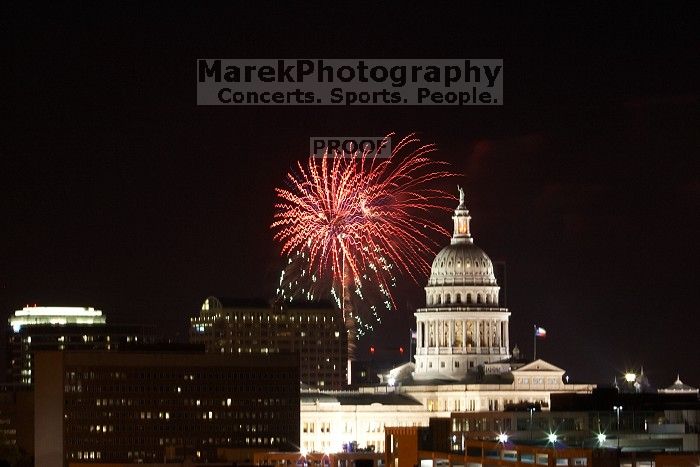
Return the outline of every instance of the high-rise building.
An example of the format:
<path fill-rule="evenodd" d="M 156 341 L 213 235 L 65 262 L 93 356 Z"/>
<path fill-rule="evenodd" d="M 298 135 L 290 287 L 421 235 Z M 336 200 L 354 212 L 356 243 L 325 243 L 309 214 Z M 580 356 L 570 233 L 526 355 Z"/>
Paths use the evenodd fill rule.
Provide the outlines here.
<path fill-rule="evenodd" d="M 154 351 L 37 351 L 35 359 L 35 464 L 44 467 L 62 467 L 74 463 L 147 463 L 182 460 L 187 456 L 201 462 L 217 461 L 219 449 L 237 449 L 247 451 L 297 449 L 299 442 L 299 376 L 296 356 L 288 354 L 259 355 L 255 357 L 176 350 L 169 351 L 162 346 Z"/>
<path fill-rule="evenodd" d="M 33 380 L 33 353 L 37 350 L 113 350 L 124 344 L 132 344 L 153 343 L 156 339 L 153 327 L 140 325 L 117 325 L 107 324 L 106 317 L 102 312 L 91 307 L 41 307 L 34 305 L 18 310 L 8 319 L 9 327 L 7 335 L 8 381 L 29 386 Z"/>
<path fill-rule="evenodd" d="M 12 316 L 7 320 L 14 332 L 19 332 L 23 327 L 43 325 L 55 325 L 59 326 L 72 325 L 81 325 L 86 326 L 91 325 L 106 324 L 106 319 L 101 310 L 97 310 L 91 307 L 57 307 L 31 306 L 27 305 L 21 310 L 16 310 Z"/>
<path fill-rule="evenodd" d="M 293 352 L 299 354 L 300 379 L 304 385 L 329 389 L 339 389 L 344 385 L 347 369 L 347 337 L 341 317 L 330 303 L 316 302 L 271 303 L 264 300 L 227 299 L 208 297 L 202 305 L 199 316 L 191 318 L 190 331 L 190 342 L 204 344 L 208 352 L 240 354 L 263 354 Z"/>

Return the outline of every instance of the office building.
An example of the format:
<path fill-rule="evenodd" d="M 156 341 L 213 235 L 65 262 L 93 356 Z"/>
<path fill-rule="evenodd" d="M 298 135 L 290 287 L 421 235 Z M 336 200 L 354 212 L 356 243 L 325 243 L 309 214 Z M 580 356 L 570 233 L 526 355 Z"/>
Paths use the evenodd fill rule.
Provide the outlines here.
<path fill-rule="evenodd" d="M 301 382 L 306 386 L 337 390 L 343 387 L 347 370 L 347 356 L 346 333 L 339 314 L 330 303 L 318 302 L 270 303 L 264 300 L 223 299 L 209 296 L 203 303 L 199 316 L 191 318 L 190 331 L 190 342 L 204 344 L 208 352 L 246 355 L 298 352 Z"/>
<path fill-rule="evenodd" d="M 218 449 L 236 449 L 246 451 L 299 449 L 299 384 L 298 363 L 295 355 L 283 354 L 259 355 L 255 357 L 174 350 L 159 348 L 153 351 L 37 351 L 35 360 L 35 463 L 44 467 L 62 467 L 75 463 L 131 463 L 178 462 L 190 457 L 203 462 L 216 462 Z"/>
<path fill-rule="evenodd" d="M 136 325 L 117 325 L 107 324 L 105 315 L 99 310 L 89 307 L 48 307 L 29 306 L 17 311 L 8 319 L 9 327 L 7 337 L 8 381 L 19 384 L 31 385 L 33 380 L 33 353 L 38 350 L 114 350 L 121 345 L 137 343 L 151 343 L 156 340 L 153 327 Z"/>

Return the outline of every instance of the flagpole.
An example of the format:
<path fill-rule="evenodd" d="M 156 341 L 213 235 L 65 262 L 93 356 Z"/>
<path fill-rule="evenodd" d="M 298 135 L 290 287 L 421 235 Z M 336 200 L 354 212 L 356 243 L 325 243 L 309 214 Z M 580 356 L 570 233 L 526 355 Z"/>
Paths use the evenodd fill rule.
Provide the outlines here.
<path fill-rule="evenodd" d="M 536 359 L 536 352 L 537 332 L 537 325 L 534 325 L 533 328 L 533 361 L 537 360 Z"/>

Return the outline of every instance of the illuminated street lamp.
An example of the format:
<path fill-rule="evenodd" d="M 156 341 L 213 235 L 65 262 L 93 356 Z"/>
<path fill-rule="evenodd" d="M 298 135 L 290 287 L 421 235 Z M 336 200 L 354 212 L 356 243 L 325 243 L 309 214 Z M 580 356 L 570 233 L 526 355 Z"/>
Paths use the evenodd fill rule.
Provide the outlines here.
<path fill-rule="evenodd" d="M 533 418 L 533 414 L 535 410 L 535 408 L 534 406 L 530 406 L 528 409 L 528 410 L 530 414 L 530 440 L 532 440 L 532 436 Z"/>
<path fill-rule="evenodd" d="M 605 442 L 607 438 L 606 434 L 604 433 L 598 433 L 597 436 L 597 440 L 599 445 L 602 446 Z"/>
<path fill-rule="evenodd" d="M 556 433 L 549 433 L 547 436 L 547 438 L 548 442 L 552 444 L 556 444 L 558 437 Z"/>
<path fill-rule="evenodd" d="M 499 433 L 497 436 L 497 438 L 498 442 L 503 444 L 507 443 L 508 439 L 508 435 L 505 433 Z"/>
<path fill-rule="evenodd" d="M 616 405 L 612 407 L 616 413 L 617 421 L 617 445 L 619 449 L 620 426 L 620 413 L 623 408 L 623 406 L 618 406 Z"/>

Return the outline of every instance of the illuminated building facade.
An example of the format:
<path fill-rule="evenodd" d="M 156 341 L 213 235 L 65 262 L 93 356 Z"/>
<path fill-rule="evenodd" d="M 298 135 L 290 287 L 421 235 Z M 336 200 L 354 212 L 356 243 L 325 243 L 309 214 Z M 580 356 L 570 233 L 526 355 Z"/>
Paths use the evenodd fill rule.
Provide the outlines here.
<path fill-rule="evenodd" d="M 217 461 L 217 449 L 268 450 L 295 450 L 299 440 L 299 377 L 296 357 L 288 354 L 262 355 L 256 358 L 187 351 L 166 351 L 159 349 L 151 352 L 48 351 L 36 353 L 35 404 L 35 463 L 44 467 L 61 467 L 75 463 L 148 463 L 168 461 L 182 462 L 186 456 L 202 462 Z"/>
<path fill-rule="evenodd" d="M 33 382 L 33 352 L 37 350 L 113 350 L 124 344 L 143 344 L 155 342 L 154 330 L 151 326 L 131 325 L 115 325 L 107 324 L 105 315 L 100 311 L 93 308 L 69 307 L 46 307 L 29 306 L 17 311 L 8 319 L 9 326 L 7 344 L 8 369 L 10 382 L 29 385 Z"/>
<path fill-rule="evenodd" d="M 492 261 L 485 252 L 474 244 L 470 224 L 471 218 L 462 197 L 453 217 L 454 227 L 451 243 L 440 251 L 432 263 L 431 273 L 426 289 L 426 307 L 418 309 L 415 315 L 417 324 L 414 379 L 446 378 L 460 380 L 469 372 L 475 372 L 480 366 L 509 358 L 509 310 L 499 306 L 499 290 Z"/>
<path fill-rule="evenodd" d="M 316 452 L 333 453 L 347 450 L 349 445 L 354 442 L 358 447 L 371 449 L 377 452 L 384 452 L 384 426 L 421 426 L 427 424 L 431 415 L 420 402 L 412 397 L 400 393 L 346 391 L 334 392 L 303 391 L 301 397 L 300 434 L 301 441 L 300 446 L 302 452 Z"/>
<path fill-rule="evenodd" d="M 24 327 L 28 326 L 47 325 L 56 325 L 60 326 L 71 325 L 93 325 L 106 323 L 106 318 L 100 310 L 96 310 L 91 307 L 40 307 L 35 305 L 33 306 L 27 306 L 20 310 L 15 311 L 8 321 L 13 331 L 18 332 Z"/>
<path fill-rule="evenodd" d="M 553 393 L 590 393 L 596 386 L 591 384 L 570 384 L 565 381 L 565 370 L 543 360 L 525 361 L 519 358 L 519 350 L 509 348 L 509 310 L 499 306 L 499 289 L 491 260 L 482 250 L 474 245 L 470 230 L 470 215 L 461 197 L 453 218 L 454 230 L 451 242 L 434 259 L 426 292 L 426 306 L 416 311 L 417 328 L 415 362 L 406 363 L 380 375 L 380 385 L 360 387 L 354 398 L 343 394 L 310 392 L 302 394 L 301 417 L 301 445 L 308 451 L 338 451 L 345 444 L 355 440 L 360 447 L 370 447 L 378 451 L 385 449 L 384 427 L 393 426 L 404 427 L 427 426 L 432 417 L 449 417 L 452 412 L 501 412 L 514 405 L 529 404 L 543 411 L 549 410 Z M 401 398 L 381 397 L 390 394 Z"/>
<path fill-rule="evenodd" d="M 510 406 L 529 404 L 543 411 L 550 410 L 552 395 L 563 393 L 590 393 L 596 386 L 589 384 L 568 384 L 563 381 L 564 370 L 540 359 L 504 373 L 484 375 L 481 381 L 462 382 L 444 381 L 413 381 L 401 376 L 400 371 L 410 374 L 413 364 L 407 364 L 392 371 L 396 380 L 405 382 L 364 387 L 353 393 L 322 393 L 312 391 L 302 392 L 301 413 L 301 447 L 311 452 L 338 452 L 344 444 L 354 441 L 361 447 L 371 447 L 378 452 L 384 450 L 384 427 L 391 426 L 400 427 L 427 426 L 432 417 L 449 417 L 452 412 L 502 412 Z"/>
<path fill-rule="evenodd" d="M 345 380 L 347 368 L 347 336 L 341 319 L 332 304 L 324 302 L 271 304 L 264 300 L 237 300 L 209 297 L 204 301 L 199 316 L 191 318 L 189 334 L 191 343 L 204 344 L 208 352 L 217 353 L 247 354 L 298 353 L 301 382 L 309 386 L 330 389 L 341 389 Z"/>
<path fill-rule="evenodd" d="M 658 393 L 677 394 L 692 394 L 699 395 L 699 389 L 686 384 L 682 382 L 679 375 L 677 375 L 677 379 L 672 385 L 662 389 L 658 389 Z"/>

